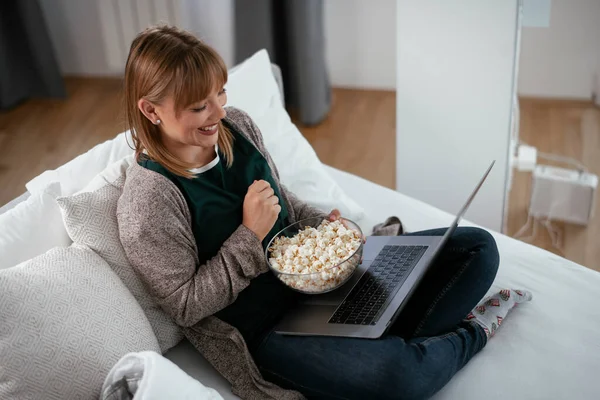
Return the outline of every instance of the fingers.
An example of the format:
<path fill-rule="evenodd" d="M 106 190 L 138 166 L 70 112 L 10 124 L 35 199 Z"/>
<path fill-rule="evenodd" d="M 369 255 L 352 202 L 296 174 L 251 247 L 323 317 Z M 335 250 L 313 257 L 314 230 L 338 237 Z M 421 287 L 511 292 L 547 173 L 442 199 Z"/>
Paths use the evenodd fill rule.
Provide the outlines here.
<path fill-rule="evenodd" d="M 272 205 L 276 205 L 279 204 L 279 198 L 276 196 L 271 196 L 271 197 L 267 199 L 268 204 Z"/>
<path fill-rule="evenodd" d="M 264 180 L 258 180 L 253 183 L 249 188 L 249 190 L 252 190 L 256 192 L 256 193 L 260 193 L 267 189 L 271 188 L 270 183 Z"/>
<path fill-rule="evenodd" d="M 261 197 L 266 200 L 270 199 L 275 193 L 273 189 L 269 187 L 270 188 L 268 188 L 264 190 L 259 193 L 260 197 Z"/>
<path fill-rule="evenodd" d="M 268 182 L 263 180 L 253 181 L 248 190 L 249 193 L 254 193 L 258 194 L 258 198 L 262 200 L 266 205 L 273 206 L 278 215 L 282 208 L 278 205 L 280 201 L 274 190 Z"/>
<path fill-rule="evenodd" d="M 335 209 L 331 211 L 329 215 L 329 220 L 333 222 L 341 218 L 341 214 L 339 210 L 337 209 Z"/>
<path fill-rule="evenodd" d="M 341 216 L 341 212 L 337 209 L 335 209 L 331 211 L 328 217 L 328 219 L 330 222 L 334 222 L 335 221 L 340 220 L 343 226 L 347 228 L 349 228 L 349 227 L 345 219 Z"/>

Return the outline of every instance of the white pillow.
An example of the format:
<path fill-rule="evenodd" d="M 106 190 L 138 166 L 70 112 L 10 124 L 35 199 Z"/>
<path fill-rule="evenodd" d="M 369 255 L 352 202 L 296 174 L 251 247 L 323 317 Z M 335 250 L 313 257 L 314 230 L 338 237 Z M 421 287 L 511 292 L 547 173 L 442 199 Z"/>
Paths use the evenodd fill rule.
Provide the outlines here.
<path fill-rule="evenodd" d="M 112 164 L 95 177 L 91 181 L 83 190 L 70 196 L 60 197 L 57 201 L 62 211 L 66 228 L 69 235 L 74 242 L 88 247 L 93 250 L 106 261 L 127 287 L 141 306 L 149 320 L 163 353 L 178 344 L 183 338 L 182 330 L 154 301 L 134 271 L 127 258 L 119 237 L 118 224 L 116 213 L 118 199 L 121 195 L 127 167 L 133 162 L 134 156 L 130 155 Z"/>
<path fill-rule="evenodd" d="M 77 191 L 75 195 L 82 193 L 89 193 L 97 191 L 107 185 L 113 185 L 118 180 L 126 175 L 126 171 L 134 161 L 134 153 L 116 161 L 111 163 L 89 181 L 82 189 Z"/>
<path fill-rule="evenodd" d="M 206 386 L 186 373 L 183 369 L 170 360 L 154 352 L 144 351 L 145 352 L 130 353 L 121 358 L 113 367 L 105 379 L 102 390 L 101 400 L 131 399 L 142 400 L 223 400 L 222 396 L 214 389 Z"/>
<path fill-rule="evenodd" d="M 32 194 L 39 193 L 48 185 L 52 182 L 60 182 L 62 191 L 62 195 L 66 196 L 74 193 L 85 187 L 94 177 L 105 169 L 110 164 L 134 153 L 130 145 L 133 146 L 130 132 L 127 131 L 120 134 L 115 138 L 104 142 L 96 146 L 56 169 L 46 171 L 34 178 L 26 184 L 27 190 Z"/>
<path fill-rule="evenodd" d="M 55 248 L 22 264 L 0 271 L 0 376 L 0 399 L 46 399 L 50 400 L 77 399 L 98 399 L 105 376 L 119 359 L 130 352 L 149 351 L 160 352 L 157 340 L 143 311 L 119 278 L 99 256 L 84 246 L 73 245 L 65 248 Z"/>
<path fill-rule="evenodd" d="M 271 64 L 266 50 L 260 50 L 237 67 L 230 75 L 226 86 L 228 91 L 228 105 L 241 109 L 247 112 L 260 129 L 267 149 L 271 155 L 279 171 L 282 183 L 301 199 L 327 212 L 337 207 L 344 216 L 358 222 L 364 217 L 364 209 L 348 196 L 326 171 L 313 149 L 292 122 L 282 103 L 279 88 L 272 73 Z"/>
<path fill-rule="evenodd" d="M 5 213 L 0 215 L 0 269 L 8 268 L 39 255 L 56 246 L 69 246 L 71 241 L 64 226 L 61 214 L 56 199 L 61 193 L 60 183 L 54 182 L 38 193 L 34 194 L 21 203 Z"/>

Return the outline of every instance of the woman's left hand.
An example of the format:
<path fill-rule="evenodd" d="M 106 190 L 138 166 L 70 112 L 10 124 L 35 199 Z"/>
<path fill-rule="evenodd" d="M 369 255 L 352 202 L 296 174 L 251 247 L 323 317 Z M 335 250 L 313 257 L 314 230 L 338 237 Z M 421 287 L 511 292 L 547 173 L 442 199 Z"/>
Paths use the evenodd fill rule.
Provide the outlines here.
<path fill-rule="evenodd" d="M 340 211 L 337 209 L 333 209 L 330 213 L 328 217 L 328 220 L 332 222 L 336 221 L 337 220 L 342 220 L 342 223 L 344 223 Z M 363 235 L 363 243 L 366 243 L 366 236 Z"/>
<path fill-rule="evenodd" d="M 333 222 L 341 218 L 341 214 L 339 210 L 337 209 L 335 209 L 331 211 L 328 217 L 328 220 L 332 222 Z"/>

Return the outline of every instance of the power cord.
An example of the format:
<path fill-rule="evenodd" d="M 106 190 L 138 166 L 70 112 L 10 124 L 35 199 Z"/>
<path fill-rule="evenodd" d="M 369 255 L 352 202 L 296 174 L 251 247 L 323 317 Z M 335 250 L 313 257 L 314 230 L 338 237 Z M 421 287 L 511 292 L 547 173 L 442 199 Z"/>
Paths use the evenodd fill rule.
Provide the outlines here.
<path fill-rule="evenodd" d="M 538 224 L 542 224 L 546 229 L 550 237 L 553 246 L 559 253 L 559 254 L 564 256 L 564 252 L 562 248 L 562 234 L 552 223 L 552 213 L 555 208 L 564 202 L 555 202 L 551 205 L 548 217 L 544 218 L 534 218 L 528 209 L 528 217 L 526 222 L 513 236 L 513 238 L 521 240 L 525 242 L 529 242 L 533 240 L 537 237 L 538 229 Z M 532 228 L 532 232 L 530 236 L 526 237 L 521 237 L 531 228 Z"/>

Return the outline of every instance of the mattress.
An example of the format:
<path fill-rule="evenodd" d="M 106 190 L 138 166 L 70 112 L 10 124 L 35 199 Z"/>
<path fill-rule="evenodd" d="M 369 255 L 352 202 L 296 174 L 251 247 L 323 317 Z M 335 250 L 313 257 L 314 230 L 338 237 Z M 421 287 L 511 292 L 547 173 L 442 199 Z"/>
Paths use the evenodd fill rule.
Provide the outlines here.
<path fill-rule="evenodd" d="M 548 252 L 492 231 L 497 242 L 501 256 L 500 270 L 491 291 L 506 287 L 527 289 L 533 293 L 533 301 L 520 307 L 507 317 L 502 327 L 483 350 L 476 355 L 433 399 L 491 400 L 500 399 L 600 399 L 600 379 L 596 376 L 600 370 L 600 308 L 598 304 L 600 289 L 600 274 Z M 453 219 L 452 215 L 414 199 L 347 173 L 328 167 L 328 171 L 349 195 L 367 210 L 367 217 L 358 223 L 365 232 L 370 232 L 373 226 L 392 214 L 400 217 L 408 231 L 413 231 L 448 226 Z M 187 342 L 183 342 L 166 355 L 180 367 L 206 385 L 217 389 L 225 399 L 237 399 L 230 392 L 230 386 Z M 468 221 L 468 217 L 461 225 L 478 226 Z"/>

